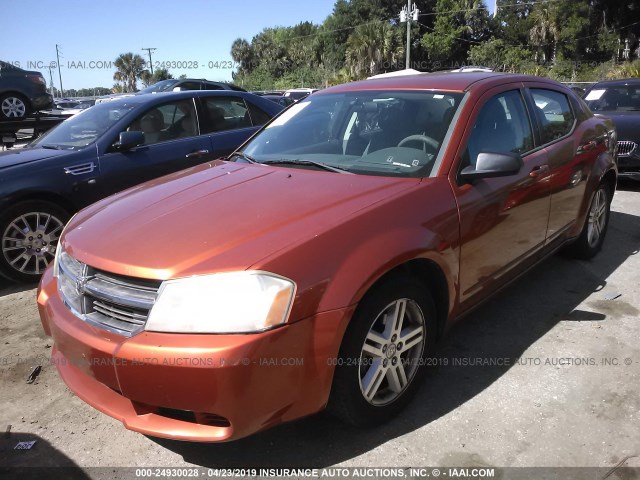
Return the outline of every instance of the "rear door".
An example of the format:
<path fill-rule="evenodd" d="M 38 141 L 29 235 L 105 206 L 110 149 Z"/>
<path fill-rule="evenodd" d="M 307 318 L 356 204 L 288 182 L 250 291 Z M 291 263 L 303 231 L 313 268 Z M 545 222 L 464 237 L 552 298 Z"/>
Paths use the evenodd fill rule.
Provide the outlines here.
<path fill-rule="evenodd" d="M 135 118 L 124 130 L 131 131 L 142 131 L 145 135 L 145 143 L 131 150 L 120 152 L 110 146 L 99 158 L 102 188 L 105 196 L 151 179 L 199 164 L 210 158 L 208 137 L 200 135 L 200 127 L 193 97 L 174 100 L 150 107 Z M 110 145 L 117 143 L 115 137 Z"/>
<path fill-rule="evenodd" d="M 524 91 L 516 85 L 493 88 L 481 97 L 472 111 L 459 151 L 457 163 L 450 177 L 459 208 L 461 236 L 460 257 L 460 301 L 463 310 L 474 304 L 476 295 L 484 296 L 498 287 L 518 272 L 528 262 L 532 262 L 544 245 L 549 214 L 550 196 L 547 167 L 547 154 L 542 148 L 535 148 L 534 130 L 524 98 Z M 504 177 L 480 179 L 471 184 L 463 182 L 457 174 L 468 165 L 474 165 L 479 152 L 516 153 L 521 155 L 524 165 L 517 174 Z"/>
<path fill-rule="evenodd" d="M 549 184 L 551 191 L 550 212 L 547 233 L 547 244 L 562 239 L 564 233 L 575 224 L 581 204 L 584 198 L 588 178 L 597 156 L 605 150 L 606 146 L 595 130 L 579 122 L 580 111 L 576 111 L 567 94 L 546 84 L 533 84 L 527 84 L 531 109 L 539 130 L 539 143 L 543 146 L 548 158 L 549 172 Z"/>
<path fill-rule="evenodd" d="M 269 116 L 255 107 L 251 109 L 240 95 L 236 96 L 224 95 L 209 95 L 200 97 L 203 108 L 205 120 L 203 127 L 209 141 L 209 148 L 214 158 L 226 156 L 230 154 L 254 133 L 258 130 L 259 126 L 263 124 L 268 120 Z"/>

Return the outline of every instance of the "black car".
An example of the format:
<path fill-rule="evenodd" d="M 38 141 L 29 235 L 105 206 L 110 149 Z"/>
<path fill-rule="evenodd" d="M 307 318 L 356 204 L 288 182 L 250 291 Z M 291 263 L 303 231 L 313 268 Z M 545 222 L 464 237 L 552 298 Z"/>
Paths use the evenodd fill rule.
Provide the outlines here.
<path fill-rule="evenodd" d="M 0 61 L 0 121 L 5 120 L 15 120 L 23 118 L 35 111 L 51 108 L 53 99 L 46 89 L 46 81 L 40 72 L 24 70 L 8 63 Z"/>
<path fill-rule="evenodd" d="M 271 95 L 267 94 L 268 95 L 263 95 L 262 97 L 271 101 L 279 104 L 285 107 L 287 107 L 292 104 L 296 102 L 296 100 L 290 97 L 287 97 L 275 95 Z"/>
<path fill-rule="evenodd" d="M 0 274 L 12 279 L 24 281 L 35 280 L 54 258 L 57 242 L 63 227 L 73 213 L 97 200 L 142 182 L 228 155 L 282 109 L 280 105 L 245 92 L 225 91 L 189 91 L 129 97 L 93 106 L 66 120 L 25 148 L 0 153 Z"/>
<path fill-rule="evenodd" d="M 246 90 L 236 85 L 224 82 L 218 82 L 201 79 L 169 79 L 158 82 L 135 93 L 125 93 L 108 95 L 98 98 L 95 103 L 102 103 L 116 99 L 130 96 L 164 92 L 192 90 L 229 90 L 246 92 Z"/>
<path fill-rule="evenodd" d="M 617 136 L 619 176 L 640 180 L 640 152 L 638 148 L 640 141 L 640 79 L 619 80 L 600 82 L 590 87 L 585 93 L 583 98 L 594 113 L 604 115 L 612 119 L 616 126 Z"/>

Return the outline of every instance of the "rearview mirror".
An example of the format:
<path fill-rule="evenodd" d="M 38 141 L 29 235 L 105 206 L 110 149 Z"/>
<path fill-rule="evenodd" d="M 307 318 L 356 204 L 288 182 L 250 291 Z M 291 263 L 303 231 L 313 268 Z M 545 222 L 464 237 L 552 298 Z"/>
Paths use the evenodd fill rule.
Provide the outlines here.
<path fill-rule="evenodd" d="M 116 150 L 123 151 L 129 150 L 133 148 L 144 144 L 145 140 L 145 136 L 143 132 L 139 131 L 126 131 L 119 134 L 119 141 L 114 144 L 113 146 Z"/>
<path fill-rule="evenodd" d="M 518 173 L 523 165 L 523 161 L 519 154 L 511 153 L 482 152 L 478 154 L 477 160 L 475 165 L 470 165 L 464 168 L 460 173 L 460 178 L 467 182 L 472 182 L 477 179 L 499 177 L 514 175 Z"/>

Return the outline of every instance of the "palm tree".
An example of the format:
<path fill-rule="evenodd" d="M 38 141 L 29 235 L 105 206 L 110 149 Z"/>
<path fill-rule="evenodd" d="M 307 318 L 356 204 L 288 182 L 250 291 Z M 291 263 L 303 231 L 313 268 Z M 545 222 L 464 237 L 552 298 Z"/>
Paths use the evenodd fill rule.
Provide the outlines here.
<path fill-rule="evenodd" d="M 559 36 L 559 29 L 556 20 L 555 7 L 547 4 L 543 4 L 534 9 L 531 15 L 533 22 L 533 26 L 528 33 L 532 44 L 542 49 L 542 61 L 545 62 L 549 59 L 555 62 L 556 43 Z M 538 52 L 536 52 L 536 61 L 538 58 Z"/>
<path fill-rule="evenodd" d="M 129 52 L 119 55 L 115 61 L 116 71 L 113 77 L 114 80 L 122 83 L 127 93 L 128 92 L 135 92 L 137 80 L 143 77 L 144 72 L 146 72 L 145 65 L 145 60 L 140 55 Z"/>
<path fill-rule="evenodd" d="M 346 61 L 354 77 L 361 77 L 377 74 L 381 69 L 391 70 L 404 51 L 399 30 L 386 22 L 377 22 L 358 26 L 347 40 Z"/>

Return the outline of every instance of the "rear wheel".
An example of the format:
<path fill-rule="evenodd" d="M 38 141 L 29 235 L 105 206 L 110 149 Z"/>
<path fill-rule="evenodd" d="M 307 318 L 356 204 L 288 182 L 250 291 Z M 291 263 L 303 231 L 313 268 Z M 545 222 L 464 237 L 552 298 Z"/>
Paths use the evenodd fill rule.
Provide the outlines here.
<path fill-rule="evenodd" d="M 22 97 L 16 94 L 6 94 L 0 97 L 0 118 L 7 120 L 18 120 L 24 118 L 29 113 L 26 100 Z"/>
<path fill-rule="evenodd" d="M 69 214 L 59 207 L 48 202 L 36 201 L 30 201 L 21 203 L 7 210 L 0 218 L 0 273 L 13 280 L 26 282 L 37 281 L 39 277 L 53 260 L 60 235 L 65 224 L 69 218 Z"/>
<path fill-rule="evenodd" d="M 605 184 L 601 184 L 596 191 L 592 199 L 585 224 L 581 233 L 577 240 L 566 248 L 566 252 L 573 257 L 586 260 L 593 258 L 600 250 L 602 246 L 607 232 L 610 214 L 610 205 L 612 195 Z"/>
<path fill-rule="evenodd" d="M 375 425 L 384 421 L 400 412 L 410 400 L 419 386 L 419 378 L 424 370 L 425 357 L 432 349 L 435 342 L 436 320 L 434 302 L 426 286 L 410 278 L 393 278 L 376 288 L 365 297 L 358 308 L 346 333 L 340 350 L 328 407 L 329 411 L 344 421 L 359 426 Z"/>

